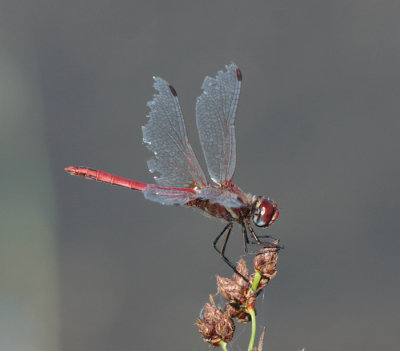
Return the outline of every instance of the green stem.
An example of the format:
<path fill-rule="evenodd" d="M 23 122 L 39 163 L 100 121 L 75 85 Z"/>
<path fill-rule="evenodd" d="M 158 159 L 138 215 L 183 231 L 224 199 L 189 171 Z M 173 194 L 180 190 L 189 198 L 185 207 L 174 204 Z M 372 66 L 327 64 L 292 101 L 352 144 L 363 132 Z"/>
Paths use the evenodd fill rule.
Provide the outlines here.
<path fill-rule="evenodd" d="M 223 351 L 227 351 L 227 343 L 226 343 L 223 341 L 221 341 L 221 347 Z"/>
<path fill-rule="evenodd" d="M 247 311 L 250 314 L 251 318 L 252 328 L 251 332 L 251 336 L 249 344 L 248 351 L 252 351 L 254 347 L 255 340 L 256 334 L 256 317 L 254 308 Z"/>
<path fill-rule="evenodd" d="M 252 326 L 250 342 L 249 343 L 248 351 L 252 351 L 254 347 L 255 340 L 256 334 L 256 317 L 254 307 L 253 305 L 251 308 L 246 311 L 248 312 L 251 317 Z M 260 273 L 256 270 L 255 274 L 251 289 L 252 289 L 254 293 L 256 292 L 260 281 L 262 277 Z"/>
<path fill-rule="evenodd" d="M 257 271 L 256 270 L 255 275 L 252 285 L 252 290 L 255 291 L 257 290 L 259 283 L 262 277 L 262 275 Z"/>

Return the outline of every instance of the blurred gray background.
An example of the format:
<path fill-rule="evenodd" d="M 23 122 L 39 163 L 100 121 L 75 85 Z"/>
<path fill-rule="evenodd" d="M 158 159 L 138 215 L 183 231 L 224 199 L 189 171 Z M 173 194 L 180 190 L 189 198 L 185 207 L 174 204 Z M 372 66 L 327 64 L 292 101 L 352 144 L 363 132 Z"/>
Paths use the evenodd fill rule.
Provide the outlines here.
<path fill-rule="evenodd" d="M 399 305 L 399 186 L 400 2 L 396 1 L 174 1 L 0 1 L 0 121 L 1 187 L 0 210 L 0 350 L 26 351 L 193 350 L 208 350 L 193 325 L 210 293 L 216 293 L 215 274 L 231 275 L 210 245 L 224 225 L 188 209 L 163 206 L 144 200 L 142 194 L 69 176 L 62 170 L 66 166 L 82 164 L 144 182 L 153 182 L 145 161 L 152 156 L 142 143 L 141 126 L 146 123 L 147 102 L 153 98 L 152 75 L 158 75 L 170 81 L 177 90 L 186 121 L 190 141 L 204 166 L 195 125 L 194 105 L 205 75 L 212 75 L 232 61 L 238 64 L 244 75 L 236 125 L 238 151 L 235 183 L 248 192 L 268 195 L 280 204 L 280 220 L 265 232 L 280 238 L 285 247 L 280 256 L 278 274 L 258 303 L 259 326 L 266 325 L 265 350 L 295 350 L 304 346 L 309 350 L 400 350 Z M 236 227 L 228 251 L 234 260 L 242 254 L 240 231 Z M 244 350 L 250 327 L 241 328 L 230 350 Z"/>

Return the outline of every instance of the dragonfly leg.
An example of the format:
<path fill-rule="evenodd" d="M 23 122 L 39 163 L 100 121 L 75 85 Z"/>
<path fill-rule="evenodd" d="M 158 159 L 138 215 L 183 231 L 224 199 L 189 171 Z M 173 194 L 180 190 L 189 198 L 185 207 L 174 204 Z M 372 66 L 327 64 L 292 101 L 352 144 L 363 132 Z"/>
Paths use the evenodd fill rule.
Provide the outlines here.
<path fill-rule="evenodd" d="M 221 249 L 221 253 L 220 254 L 223 259 L 225 256 L 225 251 L 227 244 L 228 241 L 232 230 L 233 224 L 234 223 L 230 223 L 228 227 L 225 228 L 228 228 L 227 235 L 226 233 L 225 239 L 223 245 Z"/>
<path fill-rule="evenodd" d="M 249 220 L 247 220 L 246 223 L 249 229 L 251 235 L 253 239 L 254 239 L 256 244 L 263 245 L 263 243 L 262 243 L 257 235 L 253 229 Z M 269 237 L 268 235 L 267 237 Z"/>
<path fill-rule="evenodd" d="M 247 253 L 248 253 L 248 250 L 247 245 L 250 243 L 248 238 L 248 234 L 246 229 L 245 224 L 241 223 L 242 228 L 243 242 L 244 252 Z"/>
<path fill-rule="evenodd" d="M 261 235 L 257 235 L 251 225 L 250 221 L 248 220 L 247 219 L 246 223 L 249 229 L 251 235 L 255 241 L 256 242 L 252 242 L 252 244 L 256 244 L 261 245 L 267 247 L 267 246 L 271 246 L 278 249 L 283 249 L 283 246 L 279 245 L 269 241 L 270 242 L 263 242 L 259 239 L 272 239 L 272 241 L 279 241 L 279 240 L 269 235 L 265 234 Z"/>
<path fill-rule="evenodd" d="M 221 233 L 217 236 L 213 243 L 214 248 L 219 254 L 222 259 L 234 272 L 240 276 L 246 281 L 249 283 L 249 280 L 240 273 L 237 270 L 235 266 L 225 255 L 225 251 L 229 237 L 231 233 L 233 225 L 233 223 L 228 223 L 224 228 Z M 217 249 L 217 244 L 219 240 L 226 231 L 227 231 L 221 250 Z"/>
<path fill-rule="evenodd" d="M 218 246 L 216 246 L 218 242 L 221 237 L 230 226 L 230 231 L 232 227 L 232 223 L 228 223 L 224 228 L 220 234 L 218 234 L 218 235 L 215 239 L 213 243 L 213 246 L 216 251 L 220 254 L 221 254 L 221 251 L 216 247 Z"/>

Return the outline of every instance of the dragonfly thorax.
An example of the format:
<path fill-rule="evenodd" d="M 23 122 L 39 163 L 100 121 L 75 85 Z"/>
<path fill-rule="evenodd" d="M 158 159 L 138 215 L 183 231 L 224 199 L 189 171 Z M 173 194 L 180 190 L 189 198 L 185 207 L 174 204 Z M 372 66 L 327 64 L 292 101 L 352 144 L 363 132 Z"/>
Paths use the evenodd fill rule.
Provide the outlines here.
<path fill-rule="evenodd" d="M 279 213 L 278 207 L 276 203 L 264 197 L 259 196 L 254 204 L 252 219 L 255 225 L 259 227 L 266 227 L 271 225 L 278 219 Z"/>

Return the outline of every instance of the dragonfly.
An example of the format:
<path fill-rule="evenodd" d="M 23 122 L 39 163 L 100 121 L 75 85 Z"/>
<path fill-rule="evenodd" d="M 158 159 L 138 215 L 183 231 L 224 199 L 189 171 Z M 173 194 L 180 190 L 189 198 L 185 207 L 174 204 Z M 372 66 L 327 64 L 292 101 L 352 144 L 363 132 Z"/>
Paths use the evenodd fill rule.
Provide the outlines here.
<path fill-rule="evenodd" d="M 208 171 L 209 180 L 205 175 L 196 157 L 188 139 L 183 117 L 176 90 L 165 80 L 159 77 L 153 77 L 156 93 L 147 104 L 149 110 L 147 123 L 142 129 L 144 143 L 154 155 L 147 163 L 150 173 L 157 173 L 154 177 L 156 184 L 147 184 L 117 176 L 103 171 L 81 166 L 68 167 L 64 170 L 73 175 L 115 185 L 142 192 L 146 199 L 166 205 L 179 205 L 198 209 L 211 216 L 228 222 L 213 242 L 213 246 L 223 260 L 237 273 L 241 275 L 224 253 L 235 222 L 241 226 L 245 254 L 248 244 L 266 245 L 264 239 L 273 237 L 266 235 L 257 235 L 252 226 L 252 221 L 256 227 L 269 227 L 276 221 L 279 215 L 278 205 L 266 196 L 256 196 L 241 190 L 238 186 L 233 184 L 236 162 L 235 120 L 242 79 L 242 73 L 235 63 L 225 65 L 225 70 L 218 71 L 215 78 L 206 76 L 202 85 L 202 92 L 196 102 L 196 122 L 200 140 Z M 221 248 L 218 247 L 219 240 L 225 235 Z M 267 246 L 271 247 L 271 242 Z"/>

